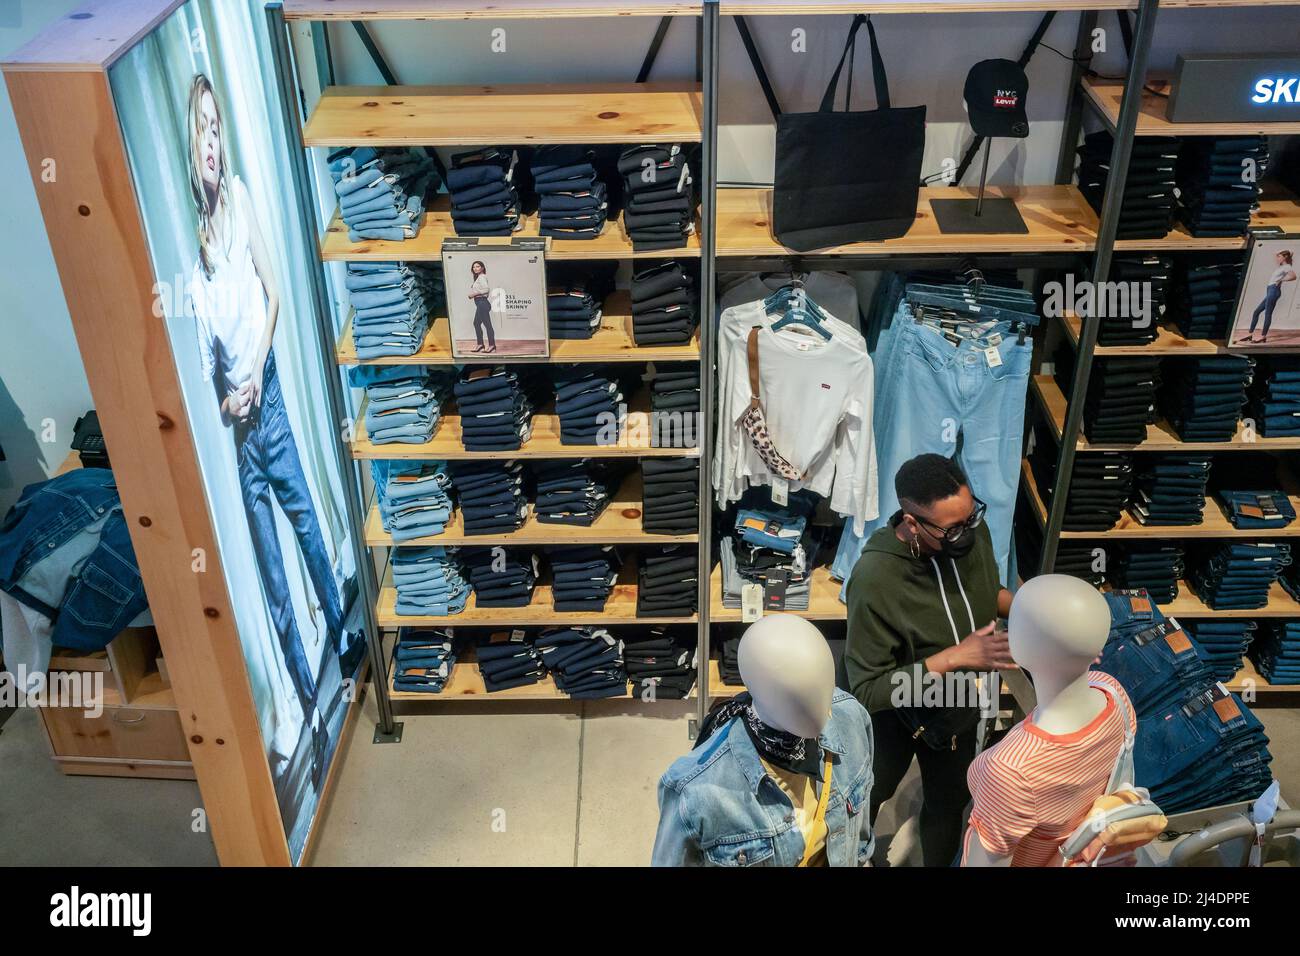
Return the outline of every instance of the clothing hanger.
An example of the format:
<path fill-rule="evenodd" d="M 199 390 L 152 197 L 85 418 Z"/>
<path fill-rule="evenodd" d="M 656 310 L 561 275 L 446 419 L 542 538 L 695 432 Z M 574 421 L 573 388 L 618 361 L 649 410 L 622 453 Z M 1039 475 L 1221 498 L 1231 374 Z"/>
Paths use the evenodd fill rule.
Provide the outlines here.
<path fill-rule="evenodd" d="M 789 264 L 790 277 L 787 283 L 764 299 L 765 312 L 770 315 L 780 311 L 784 314 L 770 327 L 773 332 L 792 325 L 809 329 L 829 342 L 833 334 L 821 324 L 829 317 L 807 294 L 802 276 L 797 272 L 797 261 L 792 259 Z"/>

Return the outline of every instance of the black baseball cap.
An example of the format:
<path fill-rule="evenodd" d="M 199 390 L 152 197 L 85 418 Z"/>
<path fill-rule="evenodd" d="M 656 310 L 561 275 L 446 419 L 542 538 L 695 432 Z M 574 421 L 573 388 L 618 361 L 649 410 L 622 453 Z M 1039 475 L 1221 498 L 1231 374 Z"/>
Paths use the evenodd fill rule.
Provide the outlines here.
<path fill-rule="evenodd" d="M 970 70 L 965 81 L 964 96 L 972 129 L 979 136 L 1025 138 L 1029 133 L 1026 109 L 1028 82 L 1025 72 L 1016 62 L 1004 59 L 988 59 L 976 63 Z"/>

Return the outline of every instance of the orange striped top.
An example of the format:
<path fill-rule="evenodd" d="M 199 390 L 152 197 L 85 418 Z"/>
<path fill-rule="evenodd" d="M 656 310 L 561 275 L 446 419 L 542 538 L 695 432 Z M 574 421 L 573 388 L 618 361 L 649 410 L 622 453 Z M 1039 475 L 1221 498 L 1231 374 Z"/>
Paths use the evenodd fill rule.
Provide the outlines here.
<path fill-rule="evenodd" d="M 1123 713 L 1108 694 L 1105 709 L 1085 727 L 1071 734 L 1051 735 L 1033 724 L 1031 715 L 1013 728 L 999 743 L 978 755 L 968 770 L 968 785 L 974 801 L 970 822 L 985 849 L 991 854 L 1012 857 L 1011 866 L 1042 867 L 1063 865 L 1058 848 L 1086 816 L 1096 798 L 1102 796 L 1124 740 Z M 1107 674 L 1095 671 L 1090 674 L 1090 685 L 1103 685 L 1114 694 L 1125 694 L 1117 679 Z M 1130 715 L 1130 730 L 1135 732 L 1134 721 Z"/>

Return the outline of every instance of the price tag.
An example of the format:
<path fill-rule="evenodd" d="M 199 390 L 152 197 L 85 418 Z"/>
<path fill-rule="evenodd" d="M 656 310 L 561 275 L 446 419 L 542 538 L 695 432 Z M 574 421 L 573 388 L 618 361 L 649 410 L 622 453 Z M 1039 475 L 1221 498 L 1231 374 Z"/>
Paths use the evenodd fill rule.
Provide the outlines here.
<path fill-rule="evenodd" d="M 759 620 L 763 614 L 763 589 L 761 585 L 756 583 L 749 583 L 742 586 L 741 596 L 742 604 L 742 623 L 752 623 Z"/>
<path fill-rule="evenodd" d="M 771 486 L 771 497 L 774 504 L 784 507 L 788 504 L 789 485 L 788 480 L 777 476 L 773 476 Z"/>
<path fill-rule="evenodd" d="M 997 368 L 1003 364 L 999 350 L 995 347 L 990 347 L 984 350 L 984 354 L 989 368 Z"/>
<path fill-rule="evenodd" d="M 777 611 L 784 610 L 788 583 L 788 573 L 782 569 L 775 569 L 768 572 L 764 588 L 764 609 Z"/>
<path fill-rule="evenodd" d="M 523 642 L 525 638 L 525 631 L 521 629 L 516 629 L 511 631 L 510 637 L 510 641 L 516 643 Z"/>

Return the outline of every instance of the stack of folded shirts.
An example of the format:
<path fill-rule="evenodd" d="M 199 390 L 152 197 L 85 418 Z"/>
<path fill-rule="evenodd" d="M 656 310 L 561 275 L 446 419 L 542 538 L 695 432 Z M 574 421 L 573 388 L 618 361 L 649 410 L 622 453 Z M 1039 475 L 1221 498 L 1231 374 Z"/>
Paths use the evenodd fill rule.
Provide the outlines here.
<path fill-rule="evenodd" d="M 527 504 L 522 466 L 516 461 L 456 461 L 449 464 L 459 506 L 463 533 L 467 535 L 498 535 L 511 533 L 521 527 L 527 514 Z"/>
<path fill-rule="evenodd" d="M 643 458 L 641 464 L 643 497 L 642 528 L 646 533 L 676 535 L 691 533 L 699 528 L 699 458 Z"/>
<path fill-rule="evenodd" d="M 444 303 L 444 289 L 441 267 L 436 265 L 396 262 L 348 262 L 345 283 L 353 312 L 352 333 L 358 357 L 363 360 L 411 355 L 419 351 L 436 310 Z"/>
<path fill-rule="evenodd" d="M 462 553 L 466 575 L 474 589 L 476 608 L 515 608 L 526 607 L 530 604 L 539 569 L 536 557 L 530 553 L 500 547 L 470 550 Z"/>
<path fill-rule="evenodd" d="M 1203 456 L 1152 456 L 1140 466 L 1135 483 L 1135 492 L 1128 509 L 1138 522 L 1144 525 L 1173 526 L 1186 526 L 1202 524 L 1205 502 L 1205 493 L 1210 471 L 1210 460 Z"/>
<path fill-rule="evenodd" d="M 561 239 L 586 240 L 598 238 L 604 228 L 608 211 L 608 191 L 605 183 L 600 180 L 594 162 L 594 154 L 590 147 L 575 145 L 552 145 L 539 147 L 532 158 L 531 167 L 534 189 L 539 198 L 540 235 Z"/>
<path fill-rule="evenodd" d="M 628 679 L 622 659 L 623 644 L 603 628 L 583 627 L 565 627 L 544 630 L 533 640 L 533 646 L 553 678 L 558 689 L 574 699 L 593 699 L 628 696 Z"/>
<path fill-rule="evenodd" d="M 533 468 L 536 485 L 536 499 L 534 513 L 539 523 L 590 527 L 610 503 L 621 479 L 621 470 L 613 460 L 584 458 L 580 459 L 539 462 Z"/>
<path fill-rule="evenodd" d="M 450 393 L 452 381 L 447 371 L 434 371 L 424 366 L 355 366 L 349 369 L 349 381 L 355 387 L 365 387 L 367 400 L 364 421 L 368 438 L 374 444 L 400 443 L 421 444 L 429 442 L 435 435 L 440 421 L 442 404 Z"/>
<path fill-rule="evenodd" d="M 556 398 L 555 409 L 559 418 L 561 445 L 612 445 L 618 443 L 626 417 L 626 399 L 624 385 L 631 380 L 628 370 L 615 365 L 601 366 L 587 364 L 555 367 L 553 376 Z"/>
<path fill-rule="evenodd" d="M 531 643 L 527 642 L 523 630 L 513 630 L 493 633 L 476 641 L 476 658 L 487 692 L 492 693 L 538 683 L 545 674 L 545 666 Z"/>
<path fill-rule="evenodd" d="M 639 145 L 626 149 L 618 156 L 617 169 L 624 178 L 626 199 L 623 214 L 624 225 L 636 252 L 685 246 L 687 236 L 694 232 L 695 198 L 689 164 L 681 145 Z"/>
<path fill-rule="evenodd" d="M 646 548 L 641 556 L 638 581 L 637 617 L 687 617 L 695 614 L 698 604 L 699 572 L 699 552 L 695 544 Z"/>
<path fill-rule="evenodd" d="M 1271 620 L 1263 623 L 1252 645 L 1250 655 L 1262 677 L 1271 684 L 1300 684 L 1300 621 Z"/>
<path fill-rule="evenodd" d="M 524 366 L 496 367 L 468 366 L 453 386 L 461 419 L 463 447 L 470 451 L 508 451 L 520 449 L 531 437 L 531 419 L 543 389 L 535 372 Z"/>
<path fill-rule="evenodd" d="M 1287 527 L 1296 519 L 1296 512 L 1288 496 L 1280 490 L 1250 490 L 1220 489 L 1216 494 L 1223 507 L 1224 511 L 1234 528 L 1248 530 L 1271 529 Z"/>
<path fill-rule="evenodd" d="M 694 686 L 697 674 L 697 639 L 693 628 L 662 625 L 650 628 L 648 633 L 625 639 L 623 651 L 624 664 L 635 697 L 644 698 L 648 691 L 652 691 L 655 699 L 684 699 Z"/>
<path fill-rule="evenodd" d="M 1169 312 L 1183 336 L 1190 339 L 1226 339 L 1235 314 L 1237 294 L 1243 270 L 1241 253 L 1234 253 L 1224 258 L 1217 255 L 1209 257 L 1179 257 L 1169 295 Z"/>
<path fill-rule="evenodd" d="M 633 272 L 630 290 L 633 318 L 633 339 L 638 346 L 669 345 L 684 345 L 689 343 L 697 324 L 696 293 L 694 282 L 681 263 L 671 260 Z"/>
<path fill-rule="evenodd" d="M 554 610 L 561 612 L 597 612 L 602 611 L 618 577 L 622 562 L 620 555 L 612 546 L 585 545 L 581 546 L 558 546 L 546 548 L 551 569 Z"/>
<path fill-rule="evenodd" d="M 391 567 L 392 578 L 397 594 L 395 612 L 400 615 L 415 616 L 445 616 L 459 613 L 464 610 L 471 588 L 462 573 L 455 549 L 439 547 L 393 549 Z"/>
<path fill-rule="evenodd" d="M 1086 543 L 1069 541 L 1062 541 L 1058 547 L 1054 569 L 1054 573 L 1066 574 L 1086 580 L 1095 587 L 1100 588 L 1106 583 L 1105 562 L 1099 561 L 1095 546 L 1091 541 Z"/>
<path fill-rule="evenodd" d="M 452 168 L 447 170 L 447 184 L 451 199 L 451 214 L 456 234 L 460 236 L 508 236 L 522 228 L 523 211 L 518 179 L 522 178 L 517 153 L 510 148 L 489 148 L 483 150 L 452 155 Z"/>
<path fill-rule="evenodd" d="M 701 428 L 700 415 L 700 363 L 655 363 L 649 382 L 651 394 L 651 447 L 690 448 L 698 446 Z"/>
<path fill-rule="evenodd" d="M 1097 344 L 1101 346 L 1131 346 L 1148 344 L 1156 339 L 1162 315 L 1166 312 L 1167 289 L 1173 266 L 1172 258 L 1151 253 L 1115 256 L 1111 264 L 1108 278 L 1112 282 L 1124 283 L 1132 290 L 1138 290 L 1143 301 L 1131 301 L 1125 314 L 1111 315 L 1109 309 L 1096 309 L 1101 315 Z M 1151 299 L 1145 302 L 1148 291 Z"/>
<path fill-rule="evenodd" d="M 742 635 L 738 635 L 725 639 L 722 645 L 719 668 L 720 679 L 724 685 L 733 686 L 742 686 L 743 682 L 738 663 L 738 651 Z"/>
<path fill-rule="evenodd" d="M 1171 137 L 1141 137 L 1134 141 L 1125 185 L 1116 239 L 1163 238 L 1171 228 L 1175 211 L 1175 168 L 1178 156 L 1179 140 Z M 1087 135 L 1078 151 L 1080 159 L 1077 176 L 1080 191 L 1095 210 L 1100 211 L 1109 178 L 1113 138 L 1109 132 L 1101 131 Z"/>
<path fill-rule="evenodd" d="M 550 339 L 590 339 L 600 327 L 603 316 L 603 302 L 613 290 L 617 263 L 585 264 L 563 268 L 548 265 L 547 318 Z"/>
<path fill-rule="evenodd" d="M 1263 608 L 1268 602 L 1270 588 L 1279 575 L 1291 562 L 1291 546 L 1285 542 L 1249 542 L 1225 541 L 1198 551 L 1189 561 L 1188 583 L 1205 604 L 1214 610 L 1244 610 Z"/>
<path fill-rule="evenodd" d="M 1185 570 L 1184 555 L 1182 546 L 1166 543 L 1134 543 L 1125 544 L 1111 560 L 1107 573 L 1108 580 L 1117 587 L 1125 589 L 1142 589 L 1148 592 L 1157 604 L 1170 604 L 1179 594 L 1179 584 Z"/>
<path fill-rule="evenodd" d="M 1131 456 L 1123 453 L 1090 453 L 1076 457 L 1066 498 L 1066 508 L 1062 531 L 1107 531 L 1115 525 L 1132 495 L 1134 469 Z M 1036 443 L 1029 457 L 1031 468 L 1044 502 L 1049 505 L 1055 492 L 1056 455 L 1054 447 L 1044 443 Z"/>
<path fill-rule="evenodd" d="M 371 467 L 379 510 L 384 530 L 390 534 L 394 543 L 403 543 L 420 538 L 442 534 L 452 512 L 452 502 L 448 492 L 451 486 L 451 477 L 445 462 L 394 460 L 372 460 Z"/>
<path fill-rule="evenodd" d="M 1185 629 L 1194 641 L 1199 655 L 1210 670 L 1214 679 L 1223 682 L 1231 682 L 1243 666 L 1243 656 L 1254 637 L 1257 626 L 1254 620 L 1205 620 L 1187 621 Z"/>
<path fill-rule="evenodd" d="M 1195 137 L 1184 142 L 1179 151 L 1176 176 L 1179 193 L 1178 216 L 1194 237 L 1233 237 L 1246 235 L 1251 213 L 1259 198 L 1258 182 L 1268 166 L 1268 141 L 1262 136 L 1240 137 Z"/>
<path fill-rule="evenodd" d="M 394 689 L 399 691 L 438 694 L 443 690 L 456 663 L 455 644 L 452 629 L 403 627 L 398 629 L 398 636 L 394 651 Z"/>
<path fill-rule="evenodd" d="M 433 159 L 423 149 L 358 147 L 345 147 L 329 153 L 328 164 L 338 198 L 341 218 L 349 228 L 349 241 L 378 240 L 398 241 L 418 236 L 427 202 L 438 192 L 439 178 Z"/>
<path fill-rule="evenodd" d="M 1293 357 L 1267 356 L 1260 359 L 1254 387 L 1249 398 L 1249 410 L 1259 434 L 1265 437 L 1292 437 L 1300 435 L 1300 360 Z"/>
<path fill-rule="evenodd" d="M 1136 444 L 1146 439 L 1148 423 L 1153 419 L 1156 393 L 1160 380 L 1159 360 L 1155 358 L 1107 358 L 1094 361 L 1086 397 L 1083 428 L 1088 441 L 1093 443 Z M 1070 387 L 1069 381 L 1073 374 L 1073 360 L 1066 363 L 1057 362 L 1057 378 L 1068 396 Z"/>
<path fill-rule="evenodd" d="M 1166 373 L 1167 381 L 1161 396 L 1163 411 L 1183 441 L 1215 442 L 1230 441 L 1235 437 L 1243 408 L 1247 398 L 1246 390 L 1253 377 L 1253 361 L 1242 356 L 1217 356 L 1208 358 L 1172 362 Z"/>

